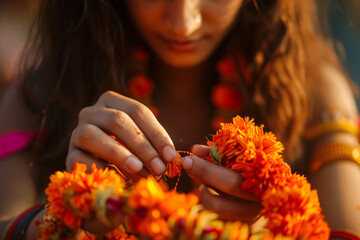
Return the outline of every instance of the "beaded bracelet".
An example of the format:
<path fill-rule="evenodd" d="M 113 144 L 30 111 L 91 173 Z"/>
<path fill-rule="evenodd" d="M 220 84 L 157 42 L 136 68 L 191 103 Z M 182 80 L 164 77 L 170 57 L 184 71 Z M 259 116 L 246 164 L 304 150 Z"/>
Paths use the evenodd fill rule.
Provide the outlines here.
<path fill-rule="evenodd" d="M 330 232 L 330 237 L 338 237 L 345 238 L 351 240 L 360 240 L 360 237 L 359 236 L 354 234 L 347 231 L 341 230 L 334 230 Z"/>
<path fill-rule="evenodd" d="M 36 205 L 25 211 L 11 223 L 6 232 L 4 235 L 3 240 L 10 240 L 21 239 L 24 234 L 25 233 L 28 226 L 32 220 L 38 213 L 44 209 L 44 205 L 42 204 L 40 205 Z"/>
<path fill-rule="evenodd" d="M 324 145 L 315 150 L 315 151 L 310 159 L 310 163 L 311 163 L 309 170 L 310 174 L 315 172 L 328 163 L 339 160 L 350 160 L 354 161 L 359 164 L 360 164 L 360 150 L 359 146 L 355 147 L 351 145 L 344 143 L 335 142 L 331 142 L 331 143 L 324 144 Z"/>

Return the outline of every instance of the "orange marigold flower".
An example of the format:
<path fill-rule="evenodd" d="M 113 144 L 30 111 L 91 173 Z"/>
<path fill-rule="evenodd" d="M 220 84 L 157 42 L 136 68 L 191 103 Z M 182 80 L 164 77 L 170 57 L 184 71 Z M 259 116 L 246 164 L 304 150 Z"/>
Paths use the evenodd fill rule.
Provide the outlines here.
<path fill-rule="evenodd" d="M 134 240 L 138 239 L 136 237 L 132 235 L 128 235 L 122 228 L 118 227 L 119 228 L 116 228 L 112 231 L 105 234 L 105 239 L 110 240 Z M 81 231 L 77 239 L 80 240 L 95 240 L 97 239 L 95 235 L 88 232 L 82 231 Z"/>
<path fill-rule="evenodd" d="M 58 171 L 50 177 L 50 182 L 45 192 L 47 195 L 49 204 L 48 213 L 55 217 L 63 220 L 65 224 L 74 229 L 80 228 L 82 222 L 82 218 L 89 218 L 95 212 L 93 201 L 97 201 L 92 196 L 91 192 L 99 187 L 105 189 L 111 186 L 115 194 L 121 195 L 123 191 L 123 179 L 114 170 L 102 169 L 97 169 L 94 163 L 90 174 L 86 173 L 87 168 L 85 164 L 76 163 L 72 173 Z"/>
<path fill-rule="evenodd" d="M 255 151 L 260 151 L 264 152 L 267 158 L 275 158 L 281 155 L 284 148 L 282 144 L 277 140 L 274 134 L 270 132 L 264 133 L 263 129 L 264 125 L 258 126 L 254 125 L 253 119 L 246 118 L 242 118 L 239 116 L 233 117 L 233 123 L 223 123 L 221 128 L 213 137 L 213 141 L 208 141 L 208 145 L 212 147 L 212 154 L 215 153 L 214 162 L 221 162 L 221 165 L 231 168 L 236 161 L 240 162 L 245 160 L 250 163 L 256 158 Z"/>
<path fill-rule="evenodd" d="M 238 221 L 232 222 L 234 221 L 226 221 L 228 222 L 224 222 L 224 225 L 222 229 L 222 234 L 220 238 L 220 239 L 239 240 L 248 240 L 249 238 L 249 234 L 250 230 L 248 225 L 245 223 L 243 223 Z"/>
<path fill-rule="evenodd" d="M 71 174 L 66 172 L 57 172 L 50 177 L 50 183 L 45 191 L 48 197 L 49 206 L 47 210 L 48 213 L 58 218 L 63 219 L 66 225 L 70 226 L 71 228 L 78 229 L 81 225 L 81 217 L 78 217 L 73 214 L 71 208 L 67 205 L 65 197 L 71 197 L 73 194 L 70 188 L 72 183 L 71 178 L 72 180 Z"/>
<path fill-rule="evenodd" d="M 149 177 L 146 179 L 142 179 L 138 182 L 133 190 L 130 194 L 128 198 L 128 204 L 131 209 L 133 209 L 133 212 L 129 219 L 128 223 L 130 231 L 137 233 L 141 235 L 148 236 L 152 238 L 160 239 L 164 239 L 171 234 L 169 226 L 164 218 L 160 208 L 160 204 L 165 198 L 165 193 L 162 187 L 153 177 Z"/>
<path fill-rule="evenodd" d="M 280 156 L 277 158 L 266 158 L 266 154 L 263 152 L 257 152 L 256 160 L 251 163 L 243 162 L 238 162 L 233 165 L 233 168 L 241 172 L 241 174 L 244 179 L 242 185 L 242 189 L 248 191 L 252 193 L 257 197 L 261 197 L 264 192 L 269 188 L 279 185 L 283 184 L 287 177 L 291 176 L 291 171 L 289 167 L 287 167 Z"/>
<path fill-rule="evenodd" d="M 329 229 L 327 223 L 323 220 L 324 218 L 321 214 L 321 210 L 316 190 L 311 190 L 311 187 L 304 176 L 294 174 L 286 179 L 283 183 L 268 189 L 263 195 L 262 199 L 262 203 L 264 206 L 262 213 L 268 220 L 267 228 L 274 233 L 279 233 L 290 236 L 295 236 L 299 239 L 303 238 L 308 239 L 328 239 L 329 233 Z"/>
<path fill-rule="evenodd" d="M 198 197 L 194 194 L 181 194 L 173 190 L 171 191 L 167 192 L 166 191 L 164 200 L 159 203 L 159 208 L 165 218 L 171 218 L 175 220 L 176 221 L 181 218 L 186 216 L 189 212 L 193 206 L 195 206 L 198 202 Z"/>
<path fill-rule="evenodd" d="M 116 228 L 112 231 L 106 234 L 106 236 L 108 240 L 134 240 L 138 239 L 136 237 L 132 235 L 128 235 L 123 229 L 119 227 L 120 228 Z"/>
<path fill-rule="evenodd" d="M 281 156 L 283 149 L 283 145 L 276 139 L 275 135 L 270 132 L 265 133 L 263 130 L 263 125 L 259 126 L 254 125 L 253 119 L 237 117 L 233 117 L 233 123 L 223 123 L 221 129 L 213 137 L 213 141 L 208 141 L 208 145 L 211 147 L 210 154 L 213 162 L 241 172 L 245 179 L 242 188 L 253 193 L 257 196 L 261 196 L 264 190 L 277 182 L 282 178 L 290 175 L 290 169 L 284 163 Z"/>
<path fill-rule="evenodd" d="M 81 240 L 96 240 L 96 236 L 95 235 L 88 232 L 82 230 L 79 234 L 78 232 L 78 238 L 76 239 Z"/>
<path fill-rule="evenodd" d="M 140 180 L 128 197 L 128 205 L 134 210 L 128 221 L 130 230 L 141 235 L 148 236 L 155 239 L 164 239 L 172 234 L 168 221 L 170 219 L 175 222 L 187 215 L 192 207 L 198 202 L 198 198 L 193 194 L 180 194 L 173 190 L 168 192 L 164 191 L 160 184 L 152 177 Z"/>
<path fill-rule="evenodd" d="M 147 177 L 149 178 L 144 178 L 142 179 L 138 182 L 128 198 L 128 205 L 133 208 L 144 208 L 142 207 L 149 209 L 155 206 L 161 201 L 165 198 L 165 193 L 163 187 L 152 177 Z"/>
<path fill-rule="evenodd" d="M 165 174 L 170 178 L 172 178 L 180 175 L 181 173 L 182 166 L 180 165 L 181 157 L 182 156 L 177 155 L 174 161 L 171 162 L 167 164 L 167 169 Z"/>
<path fill-rule="evenodd" d="M 45 214 L 43 217 L 45 223 L 40 225 L 40 234 L 37 240 L 46 240 L 53 239 L 55 235 L 56 236 L 60 239 L 64 239 L 75 240 L 76 233 L 74 231 L 64 224 L 64 222 L 59 219 L 53 218 L 55 217 L 48 215 L 50 214 Z"/>

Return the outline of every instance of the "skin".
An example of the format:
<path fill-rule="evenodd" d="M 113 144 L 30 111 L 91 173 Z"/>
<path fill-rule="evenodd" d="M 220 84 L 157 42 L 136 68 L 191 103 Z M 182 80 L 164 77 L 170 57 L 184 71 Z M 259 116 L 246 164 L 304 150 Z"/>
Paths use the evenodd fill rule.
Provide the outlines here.
<path fill-rule="evenodd" d="M 243 0 L 171 0 L 157 0 L 153 1 L 143 0 L 128 0 L 127 3 L 130 14 L 137 29 L 146 42 L 159 58 L 168 64 L 177 67 L 190 67 L 198 65 L 208 58 L 221 41 L 226 35 L 233 23 L 242 4 Z M 170 47 L 171 42 L 185 43 L 189 41 L 193 41 L 195 46 L 193 51 L 176 51 Z"/>

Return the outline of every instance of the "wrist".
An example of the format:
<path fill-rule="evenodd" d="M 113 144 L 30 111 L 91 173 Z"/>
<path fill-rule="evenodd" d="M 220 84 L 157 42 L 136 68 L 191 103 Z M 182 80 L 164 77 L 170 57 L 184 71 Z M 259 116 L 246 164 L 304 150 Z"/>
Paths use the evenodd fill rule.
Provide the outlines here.
<path fill-rule="evenodd" d="M 27 237 L 27 229 L 37 215 L 44 210 L 44 205 L 37 205 L 32 207 L 25 211 L 21 214 L 14 220 L 12 222 L 7 229 L 3 237 L 4 240 L 13 239 L 17 239 L 21 238 L 26 235 Z M 34 235 L 35 237 L 38 235 Z"/>

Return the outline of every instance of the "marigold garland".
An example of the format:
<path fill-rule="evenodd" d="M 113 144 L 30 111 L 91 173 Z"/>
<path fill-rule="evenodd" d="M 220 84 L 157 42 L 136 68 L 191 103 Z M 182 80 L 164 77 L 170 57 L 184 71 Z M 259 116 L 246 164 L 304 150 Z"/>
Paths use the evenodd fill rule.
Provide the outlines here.
<path fill-rule="evenodd" d="M 216 164 L 222 165 L 240 172 L 244 179 L 242 188 L 260 197 L 264 208 L 261 212 L 267 220 L 267 232 L 251 233 L 247 224 L 236 221 L 222 221 L 217 219 L 217 215 L 204 209 L 198 202 L 198 198 L 192 194 L 181 194 L 173 190 L 169 191 L 165 188 L 152 177 L 142 179 L 132 188 L 126 188 L 126 180 L 113 170 L 107 169 L 98 169 L 93 165 L 91 173 L 86 173 L 86 165 L 76 164 L 72 173 L 58 172 L 50 177 L 51 182 L 46 190 L 48 197 L 47 213 L 44 218 L 45 224 L 41 226 L 41 235 L 38 239 L 95 239 L 94 235 L 81 230 L 83 220 L 95 217 L 105 225 L 114 227 L 114 231 L 106 234 L 104 239 L 135 239 L 144 237 L 150 239 L 228 239 L 261 240 L 322 239 L 328 239 L 330 230 L 322 214 L 316 191 L 312 189 L 305 177 L 297 174 L 292 174 L 289 168 L 282 158 L 283 145 L 276 138 L 274 134 L 263 131 L 263 126 L 255 126 L 253 120 L 236 116 L 231 123 L 223 123 L 221 128 L 208 144 L 211 149 L 211 153 L 207 160 Z M 168 165 L 168 176 L 174 177 L 180 174 L 180 158 Z"/>

